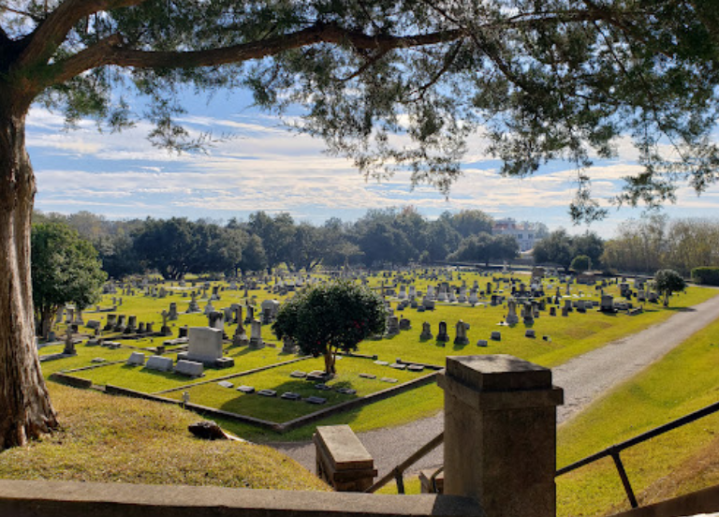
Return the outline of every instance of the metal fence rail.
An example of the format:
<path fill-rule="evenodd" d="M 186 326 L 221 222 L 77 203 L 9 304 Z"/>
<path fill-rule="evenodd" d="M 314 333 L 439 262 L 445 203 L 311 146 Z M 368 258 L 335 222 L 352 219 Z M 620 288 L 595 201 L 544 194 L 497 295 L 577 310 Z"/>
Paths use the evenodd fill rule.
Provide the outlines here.
<path fill-rule="evenodd" d="M 639 444 L 670 431 L 690 423 L 719 411 L 719 401 L 701 409 L 627 440 L 611 446 L 599 452 L 586 457 L 578 461 L 557 470 L 556 476 L 560 476 L 567 473 L 597 461 L 606 457 L 612 457 L 632 508 L 638 508 L 638 503 L 620 457 L 620 453 L 624 450 Z"/>

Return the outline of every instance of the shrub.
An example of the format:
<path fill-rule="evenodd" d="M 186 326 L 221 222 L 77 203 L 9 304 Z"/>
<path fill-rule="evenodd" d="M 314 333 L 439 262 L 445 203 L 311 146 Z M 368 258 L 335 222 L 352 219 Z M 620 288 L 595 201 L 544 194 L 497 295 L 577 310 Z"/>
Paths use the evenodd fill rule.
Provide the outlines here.
<path fill-rule="evenodd" d="M 691 270 L 691 275 L 692 281 L 699 284 L 719 286 L 719 267 L 698 267 Z"/>

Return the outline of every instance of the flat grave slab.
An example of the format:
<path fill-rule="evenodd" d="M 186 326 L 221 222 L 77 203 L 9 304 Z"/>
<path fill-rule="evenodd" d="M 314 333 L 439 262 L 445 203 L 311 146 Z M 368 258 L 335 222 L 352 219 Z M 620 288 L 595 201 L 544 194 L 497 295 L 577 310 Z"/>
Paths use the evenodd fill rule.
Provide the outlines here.
<path fill-rule="evenodd" d="M 234 384 L 228 381 L 219 381 L 217 384 L 222 387 L 225 388 L 233 388 L 234 386 Z"/>
<path fill-rule="evenodd" d="M 376 375 L 372 374 L 365 373 L 361 373 L 360 372 L 359 377 L 367 379 L 376 379 Z"/>
<path fill-rule="evenodd" d="M 321 397 L 311 396 L 307 398 L 304 400 L 308 403 L 318 405 L 326 403 L 327 399 Z"/>
<path fill-rule="evenodd" d="M 336 391 L 341 394 L 348 395 L 354 395 L 358 392 L 354 389 L 348 388 L 337 388 Z"/>
<path fill-rule="evenodd" d="M 407 370 L 409 371 L 416 372 L 420 372 L 424 371 L 424 366 L 415 364 L 412 364 L 407 366 Z"/>
<path fill-rule="evenodd" d="M 279 397 L 286 400 L 296 401 L 301 399 L 301 397 L 298 393 L 290 392 L 285 392 Z"/>
<path fill-rule="evenodd" d="M 315 384 L 314 388 L 323 391 L 328 391 L 332 389 L 331 387 L 323 383 L 317 383 L 319 384 Z"/>
<path fill-rule="evenodd" d="M 389 365 L 391 368 L 399 370 L 403 370 L 407 369 L 407 365 L 406 364 L 394 363 Z"/>
<path fill-rule="evenodd" d="M 382 382 L 393 383 L 397 383 L 398 381 L 397 379 L 393 378 L 384 377 L 380 379 Z"/>
<path fill-rule="evenodd" d="M 262 396 L 269 397 L 276 397 L 278 393 L 274 390 L 268 389 L 263 389 L 258 391 L 257 390 L 257 394 Z"/>
<path fill-rule="evenodd" d="M 302 379 L 306 377 L 308 373 L 297 370 L 295 371 L 293 371 L 290 375 L 290 377 Z"/>
<path fill-rule="evenodd" d="M 376 360 L 378 361 L 374 361 L 374 364 L 381 366 L 386 366 L 390 364 L 386 361 Z"/>
<path fill-rule="evenodd" d="M 255 393 L 255 388 L 251 386 L 242 385 L 237 388 L 237 391 L 239 391 L 246 394 L 250 394 Z"/>

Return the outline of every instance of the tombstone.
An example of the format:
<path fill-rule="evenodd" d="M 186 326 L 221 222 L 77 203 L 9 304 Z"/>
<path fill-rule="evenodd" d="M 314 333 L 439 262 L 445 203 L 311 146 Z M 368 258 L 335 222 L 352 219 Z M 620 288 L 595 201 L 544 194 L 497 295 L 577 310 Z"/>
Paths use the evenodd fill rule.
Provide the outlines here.
<path fill-rule="evenodd" d="M 402 318 L 399 322 L 399 329 L 402 331 L 411 330 L 411 322 L 410 320 L 406 318 Z"/>
<path fill-rule="evenodd" d="M 178 361 L 174 368 L 174 372 L 178 374 L 194 378 L 204 376 L 204 366 L 202 362 L 191 361 L 187 360 L 178 360 Z"/>
<path fill-rule="evenodd" d="M 196 298 L 196 293 L 193 291 L 191 300 L 189 304 L 188 309 L 185 313 L 197 313 L 202 312 L 199 307 L 199 305 Z"/>
<path fill-rule="evenodd" d="M 58 324 L 62 322 L 62 317 L 63 319 L 65 309 L 61 306 L 62 307 L 59 307 L 56 314 L 55 323 Z"/>
<path fill-rule="evenodd" d="M 386 336 L 393 336 L 399 334 L 400 331 L 398 319 L 396 316 L 390 316 L 387 320 L 387 325 Z"/>
<path fill-rule="evenodd" d="M 243 322 L 245 325 L 249 325 L 253 322 L 254 318 L 254 307 L 250 305 L 248 306 L 247 307 L 247 315 Z"/>
<path fill-rule="evenodd" d="M 210 300 L 209 299 L 203 311 L 205 315 L 209 315 L 210 313 L 215 311 L 215 309 Z"/>
<path fill-rule="evenodd" d="M 468 325 L 461 320 L 459 320 L 456 325 L 456 336 L 454 342 L 455 345 L 465 345 L 470 344 L 467 335 Z"/>
<path fill-rule="evenodd" d="M 276 318 L 277 314 L 279 310 L 280 304 L 277 300 L 264 300 L 261 305 L 262 324 L 267 324 L 272 323 Z"/>
<path fill-rule="evenodd" d="M 251 335 L 250 339 L 249 346 L 254 349 L 259 349 L 264 347 L 265 345 L 261 335 L 262 326 L 260 321 L 255 319 L 251 323 Z"/>
<path fill-rule="evenodd" d="M 283 338 L 283 346 L 282 351 L 283 353 L 292 354 L 298 352 L 298 346 L 290 336 L 285 335 Z"/>
<path fill-rule="evenodd" d="M 417 296 L 416 289 L 415 285 L 410 285 L 409 288 L 409 292 L 408 297 L 412 299 L 416 297 Z"/>
<path fill-rule="evenodd" d="M 161 331 L 160 331 L 163 336 L 168 336 L 172 335 L 172 332 L 170 328 L 167 324 L 167 322 L 169 318 L 169 313 L 165 310 L 163 310 L 161 314 L 162 318 L 162 324 Z"/>
<path fill-rule="evenodd" d="M 78 309 L 77 310 L 75 320 L 72 322 L 79 325 L 83 325 L 84 323 L 84 321 L 82 315 L 82 310 Z"/>
<path fill-rule="evenodd" d="M 72 337 L 73 332 L 71 327 L 69 325 L 66 330 L 65 344 L 63 352 L 64 355 L 77 355 L 75 348 L 75 343 Z"/>
<path fill-rule="evenodd" d="M 406 299 L 407 297 L 406 286 L 401 284 L 398 296 L 399 299 Z"/>
<path fill-rule="evenodd" d="M 137 321 L 137 317 L 134 315 L 130 315 L 128 318 L 128 322 L 126 328 L 124 329 L 124 333 L 126 334 L 130 334 L 135 332 L 136 331 Z"/>
<path fill-rule="evenodd" d="M 658 296 L 656 292 L 652 291 L 650 291 L 647 296 L 647 301 L 650 303 L 658 303 Z"/>
<path fill-rule="evenodd" d="M 152 322 L 147 322 L 145 328 L 146 335 L 147 334 L 153 334 L 154 332 L 154 328 L 153 330 L 154 323 Z"/>
<path fill-rule="evenodd" d="M 564 302 L 564 308 L 568 310 L 567 311 L 571 312 L 573 310 L 572 307 L 572 301 L 569 299 L 565 299 Z"/>
<path fill-rule="evenodd" d="M 446 342 L 450 340 L 449 336 L 447 332 L 447 325 L 445 321 L 441 321 L 439 324 L 439 329 L 437 337 L 436 341 L 440 342 Z"/>
<path fill-rule="evenodd" d="M 566 306 L 562 307 L 562 317 L 568 317 L 569 315 L 570 308 L 565 305 Z"/>
<path fill-rule="evenodd" d="M 117 318 L 116 324 L 113 330 L 116 332 L 121 332 L 125 330 L 125 315 L 120 314 Z"/>
<path fill-rule="evenodd" d="M 475 305 L 480 302 L 479 301 L 478 294 L 477 295 L 477 290 L 473 288 L 470 292 L 470 295 L 468 300 L 470 304 Z"/>
<path fill-rule="evenodd" d="M 532 305 L 529 303 L 523 304 L 523 323 L 526 325 L 530 325 L 534 324 L 534 317 Z"/>
<path fill-rule="evenodd" d="M 126 365 L 131 365 L 129 366 L 137 365 L 141 366 L 145 364 L 146 355 L 140 352 L 132 352 L 130 356 L 126 361 Z"/>
<path fill-rule="evenodd" d="M 428 297 L 425 297 L 423 300 L 422 305 L 425 310 L 434 310 L 435 308 L 435 301 Z"/>
<path fill-rule="evenodd" d="M 484 339 L 481 339 L 477 341 L 476 346 L 481 347 L 487 347 L 488 345 L 488 341 Z"/>
<path fill-rule="evenodd" d="M 491 340 L 497 341 L 501 341 L 501 332 L 497 331 L 492 331 L 490 336 Z"/>
<path fill-rule="evenodd" d="M 188 333 L 188 348 L 186 352 L 182 352 L 177 355 L 178 361 L 183 360 L 202 363 L 207 366 L 224 368 L 229 367 L 234 365 L 234 358 L 223 357 L 222 340 L 222 330 L 206 327 L 191 327 Z"/>
<path fill-rule="evenodd" d="M 525 333 L 525 337 L 530 338 L 536 338 L 536 334 L 534 329 L 526 329 Z"/>
<path fill-rule="evenodd" d="M 517 324 L 519 321 L 518 317 L 516 313 L 516 302 L 514 299 L 510 299 L 507 304 L 508 312 L 505 321 L 506 324 L 509 325 Z"/>
<path fill-rule="evenodd" d="M 178 318 L 177 307 L 177 303 L 175 302 L 171 302 L 169 308 L 168 320 L 172 321 L 176 321 Z"/>
<path fill-rule="evenodd" d="M 208 320 L 208 327 L 216 329 L 224 332 L 224 314 L 219 311 L 213 311 L 207 314 Z"/>
<path fill-rule="evenodd" d="M 549 315 L 552 316 L 556 316 L 556 308 L 555 306 L 551 306 L 549 310 Z"/>
<path fill-rule="evenodd" d="M 101 325 L 100 321 L 98 320 L 89 320 L 86 326 L 91 329 L 96 330 L 100 329 Z"/>
<path fill-rule="evenodd" d="M 420 335 L 420 339 L 422 340 L 426 340 L 434 338 L 431 332 L 431 326 L 429 322 L 424 322 L 422 325 L 422 331 Z"/>
<path fill-rule="evenodd" d="M 113 330 L 116 324 L 117 315 L 115 314 L 108 314 L 107 316 L 107 320 L 105 325 L 103 328 L 104 331 L 109 331 Z"/>
<path fill-rule="evenodd" d="M 147 359 L 145 366 L 145 369 L 165 372 L 169 372 L 173 371 L 173 362 L 171 358 L 154 355 Z"/>

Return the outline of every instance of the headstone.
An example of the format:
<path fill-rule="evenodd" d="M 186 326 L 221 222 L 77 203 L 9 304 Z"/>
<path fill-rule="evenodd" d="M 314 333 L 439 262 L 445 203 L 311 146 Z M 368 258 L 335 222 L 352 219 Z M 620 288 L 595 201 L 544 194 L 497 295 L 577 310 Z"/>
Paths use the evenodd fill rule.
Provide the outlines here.
<path fill-rule="evenodd" d="M 491 334 L 491 339 L 495 341 L 501 341 L 501 332 L 497 331 L 492 331 Z"/>
<path fill-rule="evenodd" d="M 433 337 L 432 333 L 431 332 L 431 326 L 429 322 L 424 322 L 422 327 L 422 331 L 420 335 L 420 339 L 425 340 L 432 339 Z"/>
<path fill-rule="evenodd" d="M 506 324 L 510 325 L 517 324 L 519 321 L 518 317 L 516 313 L 516 302 L 514 299 L 510 299 L 507 303 L 508 312 L 505 321 Z"/>
<path fill-rule="evenodd" d="M 445 321 L 441 321 L 439 324 L 439 329 L 437 337 L 436 341 L 440 342 L 447 342 L 450 340 L 449 336 L 447 332 L 447 325 Z"/>
<path fill-rule="evenodd" d="M 294 341 L 291 337 L 285 335 L 283 338 L 283 345 L 282 352 L 290 354 L 296 353 L 298 351 L 298 347 Z"/>
<path fill-rule="evenodd" d="M 387 320 L 387 325 L 386 336 L 393 336 L 399 334 L 400 330 L 397 316 L 390 316 Z"/>
<path fill-rule="evenodd" d="M 171 358 L 154 355 L 147 359 L 145 367 L 150 370 L 153 370 L 165 372 L 171 372 L 173 369 L 173 362 Z"/>
<path fill-rule="evenodd" d="M 178 360 L 178 361 L 174 368 L 174 372 L 178 374 L 187 376 L 192 377 L 200 377 L 204 375 L 203 369 L 204 371 L 203 363 L 194 361 L 184 360 Z"/>
<path fill-rule="evenodd" d="M 178 318 L 177 308 L 177 304 L 176 302 L 172 302 L 169 307 L 169 311 L 168 318 L 171 321 L 176 321 Z"/>
<path fill-rule="evenodd" d="M 468 324 L 465 323 L 461 320 L 459 320 L 456 325 L 456 336 L 454 342 L 455 345 L 465 345 L 469 344 L 469 341 L 467 335 Z"/>
<path fill-rule="evenodd" d="M 251 335 L 249 345 L 252 348 L 256 349 L 263 348 L 265 345 L 263 340 L 261 334 L 262 329 L 260 321 L 255 319 L 251 323 Z"/>
<path fill-rule="evenodd" d="M 488 345 L 488 341 L 484 339 L 479 339 L 481 340 L 478 340 L 476 345 L 479 347 L 487 347 Z"/>

